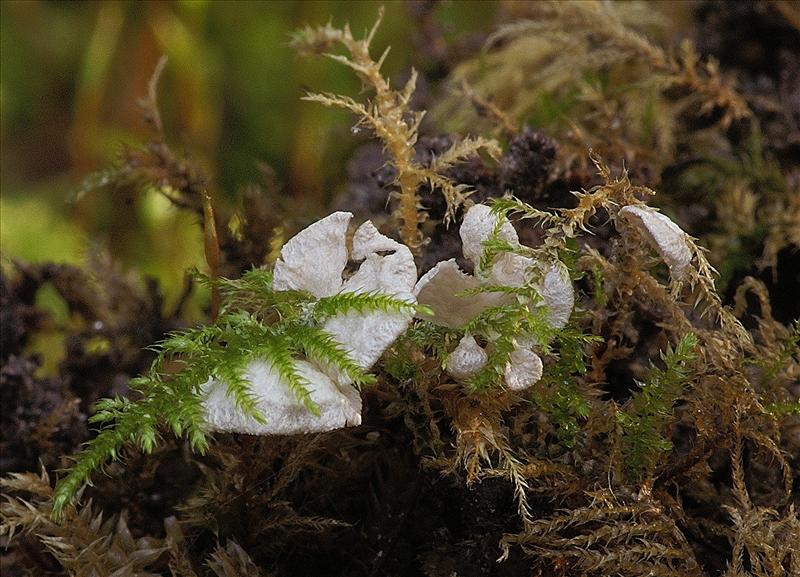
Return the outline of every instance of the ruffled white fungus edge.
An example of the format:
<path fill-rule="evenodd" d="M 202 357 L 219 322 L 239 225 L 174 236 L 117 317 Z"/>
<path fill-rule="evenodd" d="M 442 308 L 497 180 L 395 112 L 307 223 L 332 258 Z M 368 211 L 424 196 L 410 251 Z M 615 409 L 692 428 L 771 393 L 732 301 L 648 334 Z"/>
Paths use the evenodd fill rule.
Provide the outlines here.
<path fill-rule="evenodd" d="M 354 234 L 352 256 L 354 261 L 364 260 L 358 270 L 342 287 L 342 292 L 382 292 L 413 304 L 417 300 L 412 292 L 417 279 L 417 273 L 412 253 L 407 247 L 379 233 L 370 221 L 365 221 Z M 376 311 L 365 313 L 353 312 L 328 319 L 323 327 L 334 339 L 345 347 L 352 359 L 364 369 L 371 367 L 380 357 L 384 350 L 394 342 L 407 328 L 413 315 L 405 313 Z M 337 381 L 341 384 L 348 383 L 342 375 L 337 375 Z M 377 253 L 391 252 L 385 255 Z"/>
<path fill-rule="evenodd" d="M 290 290 L 300 290 L 307 291 L 318 297 L 332 296 L 342 288 L 342 275 L 348 260 L 346 237 L 352 214 L 348 212 L 336 212 L 305 228 L 285 243 L 280 252 L 280 258 L 275 264 L 273 274 L 273 289 L 277 291 Z"/>
<path fill-rule="evenodd" d="M 380 234 L 369 220 L 362 224 L 353 236 L 352 259 L 363 262 L 354 275 L 345 282 L 342 277 L 348 258 L 346 243 L 347 229 L 353 214 L 338 211 L 307 227 L 287 242 L 275 267 L 273 285 L 274 290 L 305 290 L 319 297 L 345 292 L 384 292 L 413 304 L 416 300 L 412 293 L 417 277 L 413 256 L 407 247 Z M 330 366 L 320 366 L 310 361 L 297 359 L 294 363 L 295 369 L 308 384 L 310 398 L 319 408 L 319 416 L 311 414 L 295 397 L 286 383 L 268 362 L 252 361 L 244 373 L 266 422 L 262 424 L 243 414 L 229 395 L 226 384 L 210 379 L 202 385 L 206 422 L 212 430 L 264 435 L 321 432 L 361 423 L 361 397 L 349 379 Z M 407 329 L 412 317 L 410 313 L 382 312 L 359 313 L 355 311 L 327 319 L 323 327 L 364 370 L 370 368 L 388 346 Z"/>
<path fill-rule="evenodd" d="M 624 207 L 619 211 L 619 215 L 635 226 L 658 252 L 669 268 L 672 279 L 678 281 L 683 279 L 688 269 L 692 256 L 686 237 L 686 233 L 675 223 L 665 215 L 650 207 L 629 205 Z"/>
<path fill-rule="evenodd" d="M 459 328 L 488 307 L 498 305 L 508 300 L 508 296 L 498 293 L 479 293 L 468 296 L 461 296 L 465 291 L 478 288 L 483 284 L 480 280 L 460 270 L 454 259 L 440 262 L 419 279 L 414 291 L 419 303 L 428 306 L 435 314 L 428 319 L 437 324 L 451 328 Z"/>
<path fill-rule="evenodd" d="M 453 259 L 440 262 L 419 279 L 415 289 L 418 302 L 431 308 L 435 314 L 429 320 L 450 328 L 459 328 L 487 308 L 511 302 L 514 295 L 490 292 L 474 294 L 464 298 L 459 293 L 488 284 L 508 286 L 521 286 L 528 282 L 532 269 L 538 269 L 542 276 L 537 288 L 547 312 L 549 322 L 553 328 L 564 328 L 574 308 L 574 288 L 566 267 L 560 262 L 542 263 L 521 255 L 506 252 L 497 255 L 486 278 L 476 277 L 462 272 Z M 465 215 L 460 230 L 463 255 L 476 265 L 482 256 L 483 245 L 497 230 L 499 238 L 519 247 L 518 235 L 509 221 L 501 222 L 488 206 L 479 204 L 471 207 Z M 541 358 L 527 346 L 519 346 L 509 357 L 504 376 L 508 388 L 519 391 L 529 387 L 541 378 L 543 369 Z M 457 380 L 467 380 L 484 366 L 488 356 L 471 335 L 466 335 L 445 362 L 445 370 Z"/>

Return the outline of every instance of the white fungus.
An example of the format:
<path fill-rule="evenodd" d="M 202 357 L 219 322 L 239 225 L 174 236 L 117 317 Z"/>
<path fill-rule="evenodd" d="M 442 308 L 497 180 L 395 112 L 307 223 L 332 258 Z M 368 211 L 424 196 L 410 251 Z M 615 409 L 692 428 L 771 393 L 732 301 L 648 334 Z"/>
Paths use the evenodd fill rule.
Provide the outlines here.
<path fill-rule="evenodd" d="M 274 270 L 273 289 L 278 290 L 305 290 L 318 297 L 330 296 L 343 292 L 381 292 L 414 303 L 413 291 L 417 276 L 413 256 L 407 247 L 380 234 L 368 220 L 354 234 L 351 259 L 363 264 L 346 282 L 342 277 L 348 260 L 346 237 L 352 213 L 336 212 L 304 229 L 285 244 Z M 307 382 L 311 400 L 319 407 L 320 416 L 313 415 L 298 401 L 285 382 L 267 361 L 251 362 L 245 373 L 258 407 L 267 422 L 262 424 L 243 414 L 229 395 L 225 384 L 210 378 L 203 386 L 206 421 L 213 430 L 254 434 L 288 434 L 326 431 L 361 424 L 361 399 L 351 380 L 331 366 L 321 366 L 308 360 L 296 359 L 294 363 L 295 370 Z M 348 352 L 353 361 L 367 370 L 408 326 L 412 315 L 408 313 L 386 312 L 361 313 L 354 311 L 327 319 L 322 327 Z"/>
<path fill-rule="evenodd" d="M 289 434 L 326 431 L 347 426 L 358 426 L 361 422 L 361 397 L 353 385 L 337 386 L 331 378 L 308 361 L 295 360 L 295 371 L 307 381 L 311 399 L 319 408 L 319 417 L 313 414 L 297 400 L 286 384 L 269 364 L 262 361 L 251 362 L 245 373 L 245 378 L 251 385 L 251 391 L 258 399 L 257 407 L 266 418 L 266 423 L 262 424 L 247 416 L 238 408 L 227 393 L 227 386 L 211 379 L 202 386 L 206 394 L 204 404 L 206 421 L 212 430 L 260 435 L 271 434 Z"/>
<path fill-rule="evenodd" d="M 474 263 L 478 263 L 483 252 L 483 242 L 491 237 L 498 224 L 498 216 L 492 213 L 489 206 L 481 204 L 476 204 L 469 209 L 464 217 L 459 231 L 462 241 L 462 251 L 465 257 Z M 518 235 L 510 222 L 506 221 L 500 225 L 497 237 L 514 245 L 518 245 Z"/>
<path fill-rule="evenodd" d="M 542 377 L 543 371 L 543 366 L 541 358 L 531 350 L 526 348 L 516 347 L 510 355 L 505 368 L 504 379 L 507 387 L 512 390 L 518 391 L 526 389 L 533 385 Z"/>
<path fill-rule="evenodd" d="M 412 303 L 417 301 L 412 292 L 418 277 L 412 253 L 407 247 L 380 234 L 371 222 L 367 220 L 356 232 L 353 239 L 352 259 L 356 261 L 363 261 L 359 270 L 341 286 L 342 292 L 381 292 Z M 364 313 L 355 311 L 329 319 L 322 327 L 347 349 L 352 359 L 364 369 L 371 367 L 381 355 L 406 329 L 410 323 L 412 314 L 380 311 Z M 339 376 L 338 380 L 341 384 L 344 380 Z"/>
<path fill-rule="evenodd" d="M 448 374 L 457 379 L 464 380 L 475 374 L 484 367 L 488 359 L 488 355 L 484 349 L 480 347 L 472 335 L 467 334 L 460 340 L 459 344 L 447 358 L 445 364 L 445 368 Z"/>
<path fill-rule="evenodd" d="M 670 270 L 671 277 L 677 281 L 682 279 L 687 271 L 692 257 L 685 233 L 679 226 L 666 216 L 650 207 L 629 205 L 624 207 L 619 211 L 619 215 L 635 226 L 658 252 Z"/>
<path fill-rule="evenodd" d="M 483 283 L 476 278 L 461 271 L 453 259 L 440 262 L 418 280 L 415 291 L 419 302 L 433 309 L 434 315 L 430 320 L 438 324 L 451 328 L 458 328 L 462 326 L 486 308 L 497 305 L 504 301 L 508 301 L 508 296 L 500 293 L 480 293 L 468 296 L 463 295 L 464 291 L 479 288 Z"/>
<path fill-rule="evenodd" d="M 342 287 L 342 275 L 348 260 L 346 236 L 352 214 L 348 212 L 336 212 L 310 225 L 285 243 L 281 250 L 281 258 L 275 264 L 274 271 L 273 288 L 278 291 L 287 290 L 305 290 L 319 297 L 330 296 L 337 293 Z"/>
<path fill-rule="evenodd" d="M 539 292 L 548 311 L 548 320 L 554 328 L 563 328 L 567 323 L 574 307 L 574 288 L 567 269 L 562 263 L 558 262 L 548 268 L 539 287 Z"/>
<path fill-rule="evenodd" d="M 487 308 L 512 303 L 516 296 L 500 292 L 489 292 L 464 295 L 463 292 L 489 285 L 520 287 L 529 282 L 534 272 L 538 271 L 542 280 L 535 285 L 547 310 L 549 323 L 555 328 L 562 328 L 568 320 L 574 305 L 574 290 L 566 267 L 560 263 L 541 263 L 533 259 L 510 252 L 500 252 L 494 259 L 485 276 L 472 276 L 460 270 L 454 260 L 441 261 L 419 280 L 414 291 L 419 303 L 428 306 L 434 313 L 430 320 L 438 324 L 452 328 L 460 328 Z M 515 247 L 519 246 L 518 236 L 512 225 L 506 221 L 501 223 L 488 206 L 479 204 L 470 208 L 465 215 L 460 231 L 464 256 L 477 266 L 483 253 L 483 243 L 495 235 Z M 519 390 L 529 387 L 542 377 L 542 360 L 528 347 L 517 348 L 511 355 L 505 371 L 506 384 L 510 389 Z M 485 364 L 488 355 L 475 341 L 472 336 L 466 335 L 445 363 L 447 372 L 456 379 L 465 380 L 477 373 Z"/>

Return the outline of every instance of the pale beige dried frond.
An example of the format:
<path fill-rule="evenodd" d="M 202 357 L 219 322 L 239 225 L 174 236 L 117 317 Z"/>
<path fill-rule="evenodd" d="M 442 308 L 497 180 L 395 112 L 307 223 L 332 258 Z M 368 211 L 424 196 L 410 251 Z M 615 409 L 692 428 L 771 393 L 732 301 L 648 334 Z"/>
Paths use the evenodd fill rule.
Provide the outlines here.
<path fill-rule="evenodd" d="M 612 175 L 609 168 L 599 156 L 590 151 L 590 156 L 604 183 L 582 193 L 573 192 L 578 200 L 578 206 L 572 209 L 565 209 L 560 212 L 565 219 L 561 226 L 563 233 L 569 237 L 573 237 L 580 231 L 587 231 L 590 218 L 595 215 L 600 208 L 608 210 L 610 214 L 615 214 L 622 206 L 639 203 L 637 195 L 653 196 L 656 192 L 646 187 L 633 185 L 630 180 L 627 171 L 623 170 L 620 176 L 616 177 Z"/>
<path fill-rule="evenodd" d="M 144 537 L 134 538 L 127 524 L 127 516 L 125 512 L 115 517 L 104 518 L 103 513 L 95 510 L 90 501 L 79 509 L 71 508 L 66 511 L 65 518 L 61 524 L 51 520 L 52 491 L 48 474 L 43 469 L 41 476 L 32 473 L 14 474 L 1 480 L 4 490 L 25 496 L 6 495 L 5 501 L 0 505 L 0 535 L 5 535 L 9 539 L 22 538 L 19 534 L 33 535 L 49 553 L 53 555 L 66 571 L 72 576 L 95 575 L 124 575 L 130 577 L 157 577 L 156 568 L 160 559 L 169 554 L 171 547 L 167 540 Z"/>
<path fill-rule="evenodd" d="M 420 226 L 427 217 L 420 203 L 418 188 L 426 182 L 442 190 L 448 206 L 444 221 L 449 221 L 470 192 L 467 187 L 453 181 L 443 174 L 445 170 L 471 156 L 484 152 L 495 158 L 500 156 L 500 147 L 493 139 L 470 138 L 454 143 L 449 150 L 433 160 L 429 167 L 421 164 L 414 159 L 419 126 L 425 113 L 410 109 L 410 100 L 416 88 L 417 72 L 413 71 L 402 89 L 396 90 L 380 71 L 388 50 L 376 61 L 370 56 L 370 45 L 382 18 L 382 10 L 376 23 L 364 39 L 356 40 L 346 24 L 341 30 L 330 25 L 305 29 L 295 35 L 292 45 L 301 52 L 321 53 L 353 70 L 365 86 L 375 93 L 363 104 L 350 98 L 333 94 L 310 94 L 304 98 L 327 106 L 347 109 L 358 117 L 357 126 L 368 127 L 382 143 L 397 174 L 394 183 L 399 206 L 395 215 L 400 224 L 400 236 L 405 244 L 416 251 L 423 242 Z M 345 47 L 346 55 L 330 53 L 337 45 Z"/>
<path fill-rule="evenodd" d="M 671 63 L 669 79 L 672 85 L 689 89 L 690 95 L 682 106 L 695 105 L 699 107 L 702 114 L 707 114 L 719 108 L 723 113 L 719 121 L 722 128 L 727 129 L 734 120 L 748 117 L 751 113 L 744 98 L 736 92 L 732 81 L 722 76 L 717 60 L 711 59 L 702 64 L 690 40 L 685 40 L 681 45 L 678 59 Z"/>
<path fill-rule="evenodd" d="M 209 568 L 213 571 L 216 577 L 265 577 L 265 575 L 253 561 L 246 551 L 234 540 L 229 540 L 225 546 L 219 545 L 212 553 L 207 563 Z"/>
<path fill-rule="evenodd" d="M 451 466 L 461 466 L 465 469 L 467 485 L 472 485 L 487 476 L 507 478 L 512 483 L 519 516 L 526 527 L 533 522 L 527 495 L 529 487 L 523 463 L 510 448 L 507 438 L 500 429 L 500 419 L 499 410 L 502 405 L 502 401 L 496 403 L 492 401 L 482 406 L 464 397 L 448 398 L 448 412 L 453 416 L 453 427 L 456 433 L 456 451 Z M 493 465 L 493 455 L 498 463 Z"/>
<path fill-rule="evenodd" d="M 609 489 L 585 494 L 584 506 L 533 521 L 522 533 L 505 535 L 501 544 L 504 559 L 508 556 L 512 547 L 518 547 L 539 566 L 550 563 L 568 570 L 570 574 L 600 576 L 616 574 L 635 576 L 668 575 L 674 577 L 701 576 L 702 572 L 687 541 L 674 522 L 656 502 L 651 501 L 645 493 L 637 499 L 622 503 Z"/>
<path fill-rule="evenodd" d="M 795 190 L 789 194 L 785 201 L 775 203 L 767 208 L 768 214 L 766 221 L 769 225 L 767 236 L 765 240 L 763 253 L 758 263 L 760 269 L 771 268 L 776 279 L 778 254 L 785 247 L 792 246 L 796 250 L 800 250 L 800 190 Z"/>
<path fill-rule="evenodd" d="M 737 407 L 734 418 L 730 451 L 732 486 L 735 505 L 724 506 L 733 524 L 732 539 L 733 552 L 726 577 L 789 577 L 795 575 L 800 568 L 800 550 L 796 546 L 800 539 L 800 520 L 792 504 L 782 516 L 774 509 L 755 505 L 750 496 L 746 485 L 743 461 L 743 438 L 745 434 L 753 441 L 752 435 L 746 434 L 740 424 L 740 413 Z M 780 462 L 784 461 L 776 447 L 768 450 L 776 451 Z M 750 570 L 745 569 L 745 556 Z"/>

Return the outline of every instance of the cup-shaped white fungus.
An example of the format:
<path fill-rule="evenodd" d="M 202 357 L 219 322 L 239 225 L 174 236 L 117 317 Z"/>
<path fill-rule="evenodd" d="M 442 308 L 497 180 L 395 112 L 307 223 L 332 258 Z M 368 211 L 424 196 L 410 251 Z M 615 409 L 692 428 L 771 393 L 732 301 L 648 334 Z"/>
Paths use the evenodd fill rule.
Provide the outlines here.
<path fill-rule="evenodd" d="M 488 355 L 484 349 L 480 347 L 472 335 L 467 334 L 460 340 L 459 344 L 447 358 L 445 364 L 445 370 L 454 378 L 460 380 L 465 380 L 474 375 L 484 367 L 488 359 Z"/>
<path fill-rule="evenodd" d="M 364 293 L 369 292 L 381 292 L 413 304 L 417 301 L 412 292 L 418 277 L 412 253 L 407 247 L 379 233 L 371 222 L 367 221 L 360 226 L 353 238 L 352 260 L 363 262 L 354 275 L 342 285 L 342 292 Z M 322 327 L 346 348 L 352 359 L 364 369 L 371 367 L 381 355 L 407 328 L 413 316 L 404 312 L 352 312 L 330 318 Z"/>
<path fill-rule="evenodd" d="M 692 257 L 685 233 L 680 227 L 665 215 L 650 207 L 646 206 L 629 205 L 624 207 L 619 211 L 619 215 L 637 228 L 660 255 L 669 268 L 673 280 L 681 280 L 686 274 Z"/>
<path fill-rule="evenodd" d="M 273 285 L 274 290 L 304 290 L 318 297 L 331 296 L 341 292 L 369 293 L 380 292 L 412 303 L 416 300 L 413 291 L 417 276 L 413 256 L 407 247 L 380 234 L 370 222 L 366 222 L 355 232 L 351 259 L 362 264 L 346 282 L 343 275 L 348 259 L 346 236 L 352 213 L 337 212 L 309 226 L 287 242 L 275 267 Z M 262 424 L 242 414 L 228 394 L 226 384 L 211 379 L 203 385 L 206 420 L 213 430 L 260 434 L 287 434 L 325 431 L 347 426 L 359 425 L 361 421 L 361 399 L 351 380 L 331 366 L 323 366 L 309 360 L 296 359 L 294 363 L 295 370 L 307 382 L 311 400 L 318 406 L 320 415 L 313 415 L 294 396 L 287 384 L 267 361 L 252 362 L 244 375 L 267 423 Z M 386 349 L 407 329 L 412 317 L 411 313 L 374 311 L 368 312 L 351 311 L 328 319 L 322 326 L 348 353 L 352 360 L 364 369 L 369 369 Z"/>
<path fill-rule="evenodd" d="M 340 291 L 342 286 L 342 275 L 348 260 L 346 237 L 352 214 L 348 212 L 336 212 L 310 225 L 285 243 L 281 250 L 280 258 L 274 265 L 273 290 L 305 290 L 318 297 L 331 296 Z"/>
<path fill-rule="evenodd" d="M 530 387 L 541 379 L 543 372 L 543 364 L 541 359 L 536 353 L 529 349 L 518 347 L 510 354 L 505 369 L 504 378 L 506 386 L 512 390 L 518 391 L 526 389 Z"/>
<path fill-rule="evenodd" d="M 574 288 L 567 269 L 562 263 L 558 262 L 547 268 L 538 291 L 548 311 L 548 320 L 553 328 L 563 328 L 567 323 L 571 315 L 574 305 Z"/>
<path fill-rule="evenodd" d="M 538 275 L 540 280 L 534 285 L 542 299 L 541 306 L 546 307 L 549 321 L 554 328 L 562 328 L 567 322 L 574 306 L 574 289 L 566 267 L 561 262 L 545 263 L 507 251 L 501 251 L 494 258 L 485 276 L 472 276 L 460 270 L 454 260 L 440 262 L 420 279 L 415 289 L 418 302 L 431 308 L 434 314 L 429 320 L 450 328 L 459 328 L 488 308 L 513 303 L 517 296 L 501 292 L 463 293 L 488 285 L 519 287 L 531 282 Z M 460 231 L 464 256 L 478 266 L 484 249 L 484 243 L 495 235 L 515 248 L 520 247 L 516 231 L 508 221 L 502 221 L 486 205 L 475 205 L 466 212 Z M 506 372 L 506 384 L 517 391 L 526 388 L 542 377 L 542 360 L 531 350 L 519 349 L 512 354 Z M 475 357 L 487 355 L 468 334 L 445 362 L 447 373 L 460 380 L 465 380 L 478 372 L 477 363 L 462 362 L 463 355 L 467 352 Z"/>
<path fill-rule="evenodd" d="M 460 270 L 454 259 L 442 261 L 421 277 L 415 288 L 415 292 L 418 302 L 427 306 L 433 310 L 434 316 L 429 318 L 435 323 L 451 328 L 459 328 L 490 306 L 496 306 L 505 302 L 509 302 L 509 296 L 499 293 L 480 293 L 465 295 L 465 291 L 479 288 L 483 283 L 478 279 Z"/>
<path fill-rule="evenodd" d="M 492 212 L 489 206 L 481 204 L 476 204 L 467 211 L 464 217 L 459 231 L 462 242 L 462 251 L 465 257 L 475 264 L 479 263 L 483 251 L 483 242 L 489 239 L 493 234 L 499 223 L 499 217 Z M 513 245 L 518 245 L 518 236 L 511 223 L 506 221 L 499 225 L 498 238 L 508 242 Z"/>

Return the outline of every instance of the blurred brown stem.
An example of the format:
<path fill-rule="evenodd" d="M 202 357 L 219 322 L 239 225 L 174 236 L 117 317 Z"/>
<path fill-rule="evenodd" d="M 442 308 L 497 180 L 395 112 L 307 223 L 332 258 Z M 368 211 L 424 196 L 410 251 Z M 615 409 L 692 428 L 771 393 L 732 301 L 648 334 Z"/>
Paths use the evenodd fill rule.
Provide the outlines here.
<path fill-rule="evenodd" d="M 220 296 L 219 286 L 217 282 L 220 262 L 220 254 L 219 241 L 216 229 L 214 212 L 210 197 L 206 191 L 203 196 L 204 229 L 205 237 L 205 254 L 209 269 L 211 281 L 211 318 L 212 322 L 216 321 L 219 312 Z"/>

